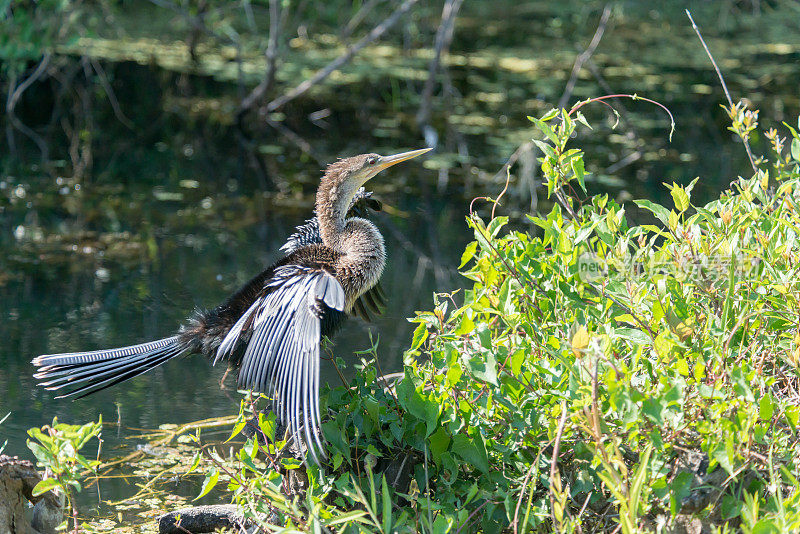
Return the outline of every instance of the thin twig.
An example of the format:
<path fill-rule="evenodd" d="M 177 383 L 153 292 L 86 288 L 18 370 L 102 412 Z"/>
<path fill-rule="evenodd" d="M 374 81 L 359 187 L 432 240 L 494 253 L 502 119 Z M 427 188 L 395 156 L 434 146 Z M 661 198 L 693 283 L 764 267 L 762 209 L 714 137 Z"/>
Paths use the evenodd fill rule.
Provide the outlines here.
<path fill-rule="evenodd" d="M 13 112 L 19 99 L 28 88 L 39 79 L 49 65 L 51 57 L 50 53 L 45 53 L 33 73 L 15 88 L 11 93 L 7 103 L 7 111 Z"/>
<path fill-rule="evenodd" d="M 560 451 L 560 447 L 567 416 L 566 402 L 562 400 L 561 407 L 562 412 L 558 427 L 553 449 L 550 470 L 550 495 L 551 511 L 553 514 L 553 527 L 555 528 L 557 524 L 555 516 L 555 502 L 552 489 L 553 482 L 558 474 L 557 462 Z"/>
<path fill-rule="evenodd" d="M 509 170 L 516 162 L 523 153 L 531 149 L 534 145 L 532 141 L 527 141 L 518 147 L 507 160 L 498 172 L 494 175 L 493 180 L 497 179 L 503 171 Z"/>
<path fill-rule="evenodd" d="M 496 208 L 499 204 L 500 199 L 504 196 L 509 186 L 510 178 L 510 167 L 507 167 L 506 170 L 507 175 L 504 187 L 503 189 L 495 200 L 492 208 L 491 217 L 492 221 L 495 217 L 495 212 Z"/>
<path fill-rule="evenodd" d="M 324 161 L 314 149 L 311 144 L 284 124 L 280 122 L 272 120 L 269 116 L 264 116 L 263 119 L 268 125 L 276 130 L 299 148 L 303 152 L 315 160 L 320 165 L 324 165 Z"/>
<path fill-rule="evenodd" d="M 282 18 L 280 15 L 280 9 L 278 4 L 278 0 L 270 0 L 269 7 L 270 17 L 270 28 L 267 48 L 265 54 L 267 65 L 266 73 L 264 78 L 242 101 L 237 112 L 237 117 L 240 118 L 247 111 L 259 100 L 270 91 L 274 83 L 277 69 L 278 53 L 277 55 L 278 40 Z"/>
<path fill-rule="evenodd" d="M 375 6 L 385 0 L 369 0 L 361 5 L 359 9 L 356 13 L 345 26 L 340 35 L 343 41 L 347 41 L 357 26 L 362 22 Z"/>
<path fill-rule="evenodd" d="M 426 140 L 435 138 L 426 132 L 430 127 L 431 105 L 436 74 L 439 71 L 442 53 L 448 48 L 452 39 L 455 20 L 463 0 L 446 0 L 443 7 L 441 22 L 437 30 L 434 47 L 434 54 L 429 65 L 428 76 L 421 95 L 421 104 L 416 119 L 417 123 L 426 135 Z M 428 141 L 428 145 L 433 144 Z"/>
<path fill-rule="evenodd" d="M 432 529 L 433 527 L 433 522 L 431 506 L 430 495 L 430 483 L 428 469 L 428 454 L 427 444 L 424 444 L 424 469 L 426 481 L 427 510 L 428 519 L 429 523 L 429 528 Z"/>
<path fill-rule="evenodd" d="M 515 511 L 514 518 L 512 523 L 514 534 L 518 534 L 518 525 L 519 515 L 521 504 L 525 494 L 525 489 L 526 489 L 531 476 L 532 476 L 535 469 L 537 469 L 540 460 L 541 450 L 540 450 L 536 458 L 528 472 L 523 482 L 519 497 Z"/>
<path fill-rule="evenodd" d="M 675 128 L 675 122 L 674 117 L 669 109 L 664 105 L 654 100 L 634 94 L 614 94 L 610 95 L 606 95 L 579 102 L 568 111 L 567 115 L 570 116 L 584 106 L 590 103 L 600 102 L 602 104 L 604 100 L 623 98 L 629 98 L 633 100 L 641 100 L 657 106 L 666 112 L 670 119 L 671 126 L 670 133 L 670 140 Z"/>
<path fill-rule="evenodd" d="M 583 65 L 592 55 L 599 44 L 604 32 L 611 13 L 611 7 L 609 3 L 605 5 L 600 21 L 593 37 L 588 47 L 576 58 L 571 74 L 564 91 L 557 105 L 559 109 L 564 108 L 567 102 L 570 98 L 576 84 L 578 75 Z"/>
<path fill-rule="evenodd" d="M 701 34 L 699 29 L 692 17 L 690 12 L 687 8 L 686 13 L 699 39 L 711 62 L 717 74 L 731 110 L 734 106 L 733 102 L 722 74 L 707 45 Z M 743 143 L 745 147 L 751 165 L 755 173 L 758 173 L 758 169 L 755 162 L 749 143 L 746 137 L 741 137 Z"/>
<path fill-rule="evenodd" d="M 121 123 L 129 129 L 133 130 L 135 127 L 132 122 L 122 111 L 117 98 L 100 63 L 94 59 L 90 57 L 90 65 L 96 73 L 105 92 L 114 113 L 119 122 Z"/>
<path fill-rule="evenodd" d="M 10 88 L 6 104 L 6 113 L 12 126 L 36 143 L 40 151 L 42 161 L 45 162 L 49 159 L 49 150 L 47 145 L 42 138 L 34 131 L 19 120 L 14 111 L 17 103 L 23 93 L 45 73 L 49 64 L 51 57 L 50 53 L 45 53 L 42 58 L 39 64 L 30 76 L 21 83 L 15 87 L 16 78 L 12 76 L 12 80 L 9 84 Z M 9 133 L 9 144 L 13 146 L 13 139 Z M 14 151 L 14 147 L 10 146 L 11 150 Z"/>
<path fill-rule="evenodd" d="M 471 513 L 459 527 L 455 534 L 460 534 L 462 529 L 469 524 L 472 517 L 476 514 L 492 501 L 486 500 Z"/>

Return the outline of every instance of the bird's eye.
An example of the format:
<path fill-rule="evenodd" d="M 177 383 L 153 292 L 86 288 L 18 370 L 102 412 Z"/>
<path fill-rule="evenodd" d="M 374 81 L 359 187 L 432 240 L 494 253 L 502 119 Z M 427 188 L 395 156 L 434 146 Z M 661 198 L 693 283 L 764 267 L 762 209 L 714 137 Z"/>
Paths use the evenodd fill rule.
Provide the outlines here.
<path fill-rule="evenodd" d="M 373 156 L 367 159 L 367 164 L 369 165 L 373 165 L 377 162 L 377 158 Z"/>

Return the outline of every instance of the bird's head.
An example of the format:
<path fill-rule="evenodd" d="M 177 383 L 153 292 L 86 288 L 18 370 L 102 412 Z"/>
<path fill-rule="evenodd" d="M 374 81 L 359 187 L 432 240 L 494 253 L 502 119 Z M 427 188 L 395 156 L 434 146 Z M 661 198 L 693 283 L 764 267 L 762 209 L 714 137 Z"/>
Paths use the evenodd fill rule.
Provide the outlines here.
<path fill-rule="evenodd" d="M 323 180 L 340 187 L 346 184 L 355 190 L 361 186 L 380 172 L 396 164 L 414 158 L 433 149 L 427 148 L 397 154 L 389 156 L 382 156 L 374 153 L 364 154 L 338 160 L 328 166 Z"/>
<path fill-rule="evenodd" d="M 373 153 L 359 155 L 338 160 L 328 166 L 317 193 L 317 216 L 328 214 L 341 224 L 355 194 L 358 189 L 380 172 L 396 164 L 414 158 L 433 149 L 427 148 L 400 153 L 389 156 L 383 156 Z"/>

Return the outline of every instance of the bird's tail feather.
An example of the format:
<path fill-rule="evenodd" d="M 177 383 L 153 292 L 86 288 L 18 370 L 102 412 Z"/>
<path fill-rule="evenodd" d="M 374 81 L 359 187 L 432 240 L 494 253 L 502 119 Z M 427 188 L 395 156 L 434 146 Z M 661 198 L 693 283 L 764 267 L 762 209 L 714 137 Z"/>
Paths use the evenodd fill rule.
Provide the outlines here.
<path fill-rule="evenodd" d="M 177 335 L 159 340 L 132 346 L 98 351 L 44 355 L 33 359 L 32 363 L 40 369 L 33 376 L 40 381 L 39 385 L 51 390 L 66 389 L 58 398 L 74 396 L 79 398 L 104 389 L 144 373 L 185 352 L 188 350 Z"/>

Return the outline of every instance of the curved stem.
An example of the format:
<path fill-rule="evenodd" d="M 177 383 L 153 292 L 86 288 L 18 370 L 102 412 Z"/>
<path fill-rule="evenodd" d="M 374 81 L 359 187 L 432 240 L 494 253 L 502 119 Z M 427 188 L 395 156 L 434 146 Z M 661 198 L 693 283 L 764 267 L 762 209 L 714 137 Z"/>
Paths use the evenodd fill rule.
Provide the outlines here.
<path fill-rule="evenodd" d="M 584 106 L 590 103 L 598 102 L 618 98 L 629 98 L 633 100 L 641 100 L 652 104 L 664 110 L 670 118 L 670 133 L 669 137 L 671 142 L 672 135 L 675 129 L 675 121 L 673 115 L 667 107 L 660 103 L 654 100 L 634 94 L 612 94 L 593 98 L 583 101 L 577 103 L 567 112 L 567 116 L 570 116 Z"/>

